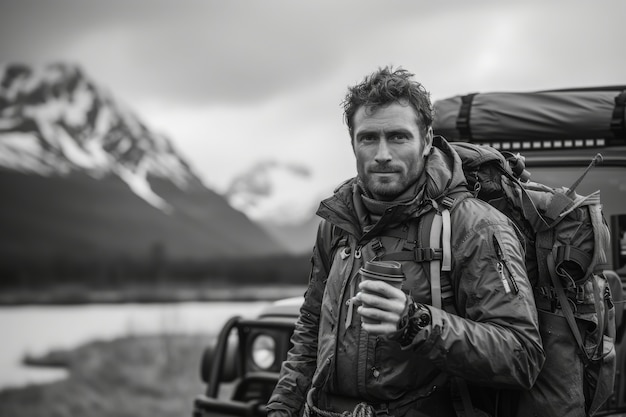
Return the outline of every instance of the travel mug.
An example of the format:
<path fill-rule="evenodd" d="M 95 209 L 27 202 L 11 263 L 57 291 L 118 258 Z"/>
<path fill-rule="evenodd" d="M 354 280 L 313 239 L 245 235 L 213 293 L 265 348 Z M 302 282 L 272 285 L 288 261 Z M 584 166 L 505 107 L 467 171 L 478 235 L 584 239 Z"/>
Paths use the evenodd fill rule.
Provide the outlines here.
<path fill-rule="evenodd" d="M 402 270 L 402 266 L 399 262 L 391 261 L 370 261 L 365 263 L 365 264 L 360 270 L 361 281 L 366 280 L 379 280 L 384 281 L 401 290 L 405 277 L 405 276 Z M 375 324 L 379 322 L 365 317 L 361 316 L 362 323 L 370 323 Z"/>

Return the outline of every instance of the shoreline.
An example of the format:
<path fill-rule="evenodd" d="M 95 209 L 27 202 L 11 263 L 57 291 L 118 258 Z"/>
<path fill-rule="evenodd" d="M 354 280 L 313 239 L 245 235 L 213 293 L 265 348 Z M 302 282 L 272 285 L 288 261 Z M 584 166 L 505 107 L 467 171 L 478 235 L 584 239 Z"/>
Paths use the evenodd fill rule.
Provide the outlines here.
<path fill-rule="evenodd" d="M 33 305 L 69 305 L 92 304 L 158 303 L 203 302 L 254 301 L 274 301 L 285 298 L 302 296 L 306 289 L 306 285 L 289 285 L 279 284 L 257 285 L 239 285 L 235 286 L 222 284 L 197 286 L 187 285 L 157 284 L 153 285 L 131 285 L 114 288 L 89 288 L 84 286 L 72 285 L 57 286 L 41 289 L 30 288 L 10 289 L 0 289 L 0 307 L 26 306 Z"/>

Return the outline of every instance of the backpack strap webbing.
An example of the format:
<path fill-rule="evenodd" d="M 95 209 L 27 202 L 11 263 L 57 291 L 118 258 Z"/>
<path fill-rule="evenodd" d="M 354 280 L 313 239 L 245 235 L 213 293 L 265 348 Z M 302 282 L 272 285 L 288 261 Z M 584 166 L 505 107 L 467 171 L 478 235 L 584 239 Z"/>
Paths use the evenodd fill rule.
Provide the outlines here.
<path fill-rule="evenodd" d="M 615 105 L 611 120 L 610 127 L 615 139 L 626 139 L 626 91 L 620 91 L 622 92 L 615 97 Z"/>
<path fill-rule="evenodd" d="M 607 226 L 603 221 L 602 208 L 601 204 L 593 204 L 588 207 L 594 235 L 594 252 L 587 273 L 599 273 L 606 269 L 611 269 L 607 256 L 606 249 L 610 248 L 610 234 Z"/>
<path fill-rule="evenodd" d="M 579 348 L 581 358 L 586 367 L 589 363 L 589 358 L 584 346 L 583 339 L 577 324 L 576 323 L 573 311 L 570 302 L 565 293 L 563 286 L 560 281 L 552 255 L 549 254 L 546 261 L 550 272 L 550 277 L 558 297 L 563 315 L 567 322 Z"/>
<path fill-rule="evenodd" d="M 441 218 L 440 232 L 441 240 L 442 259 L 440 269 L 435 271 L 431 266 L 431 292 L 432 294 L 433 282 L 439 280 L 440 292 L 440 298 L 439 307 L 452 314 L 458 315 L 454 299 L 454 293 L 450 277 L 452 256 L 451 251 L 451 213 L 460 202 L 466 198 L 469 194 L 457 194 L 456 199 L 448 196 L 441 200 L 438 208 L 438 214 Z M 439 243 L 434 243 L 437 233 L 432 225 L 430 235 L 431 245 L 439 246 Z M 435 298 L 433 293 L 433 306 L 435 306 Z"/>
<path fill-rule="evenodd" d="M 523 217 L 527 219 L 531 226 L 534 231 L 537 232 L 551 228 L 550 226 L 540 213 L 532 199 L 524 187 L 519 187 L 520 194 L 521 200 L 521 208 L 523 213 Z"/>
<path fill-rule="evenodd" d="M 443 307 L 443 286 L 446 285 L 446 297 L 452 297 L 453 293 L 450 283 L 449 274 L 451 270 L 451 225 L 450 210 L 455 203 L 454 199 L 442 201 L 441 207 L 433 200 L 433 205 L 436 210 L 428 214 L 432 219 L 430 227 L 430 232 L 428 240 L 430 248 L 436 251 L 441 250 L 442 255 L 440 260 L 436 259 L 431 261 L 429 266 L 430 272 L 431 300 L 433 306 L 440 309 Z M 421 239 L 423 243 L 427 239 Z"/>
<path fill-rule="evenodd" d="M 438 248 L 440 245 L 442 249 L 442 261 L 430 261 L 430 278 L 432 303 L 433 307 L 441 309 L 453 314 L 458 314 L 455 306 L 453 300 L 454 293 L 452 289 L 450 276 L 451 268 L 451 223 L 450 210 L 455 203 L 454 200 L 445 205 L 443 209 L 439 210 L 433 215 L 433 219 L 430 230 L 430 235 L 429 239 L 431 248 Z M 458 417 L 475 417 L 475 412 L 467 384 L 465 380 L 454 376 L 451 380 L 453 393 L 453 407 Z"/>
<path fill-rule="evenodd" d="M 473 94 L 468 94 L 461 97 L 461 103 L 457 117 L 456 124 L 456 129 L 458 130 L 460 139 L 469 141 L 472 137 L 470 123 L 470 116 L 472 105 L 473 100 L 476 94 L 477 93 L 471 93 Z"/>
<path fill-rule="evenodd" d="M 441 270 L 445 272 L 451 272 L 451 223 L 450 210 L 446 209 L 442 211 L 442 243 L 443 257 L 442 259 Z"/>
<path fill-rule="evenodd" d="M 431 303 L 434 307 L 440 309 L 442 308 L 441 280 L 441 260 L 432 259 L 429 266 L 430 270 Z M 431 224 L 429 241 L 430 247 L 436 250 L 441 246 L 441 239 L 443 224 L 443 217 L 441 213 L 435 213 Z M 449 222 L 449 211 L 448 213 L 448 224 Z"/>

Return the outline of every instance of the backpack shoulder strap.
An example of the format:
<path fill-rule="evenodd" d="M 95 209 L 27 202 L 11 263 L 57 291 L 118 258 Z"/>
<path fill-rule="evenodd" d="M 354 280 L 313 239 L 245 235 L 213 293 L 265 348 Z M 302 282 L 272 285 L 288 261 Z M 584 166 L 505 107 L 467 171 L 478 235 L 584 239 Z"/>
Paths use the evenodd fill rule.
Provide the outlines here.
<path fill-rule="evenodd" d="M 446 197 L 438 204 L 434 202 L 435 210 L 432 215 L 434 219 L 429 230 L 423 227 L 422 234 L 429 233 L 428 239 L 425 235 L 420 238 L 421 242 L 428 241 L 431 247 L 436 248 L 441 248 L 442 255 L 441 262 L 431 262 L 430 269 L 430 274 L 432 305 L 438 308 L 442 308 L 446 311 L 457 315 L 457 310 L 454 301 L 454 293 L 450 277 L 451 269 L 451 211 L 455 209 L 461 201 L 469 195 L 465 194 L 459 194 L 456 198 Z"/>
<path fill-rule="evenodd" d="M 442 261 L 430 261 L 430 277 L 432 305 L 449 313 L 457 315 L 457 310 L 454 301 L 454 293 L 450 278 L 451 266 L 451 220 L 450 211 L 457 206 L 459 202 L 468 195 L 465 195 L 459 199 L 443 200 L 439 207 L 435 206 L 436 210 L 432 211 L 434 219 L 430 227 L 428 239 L 431 247 L 442 247 Z M 452 403 L 458 417 L 475 417 L 476 414 L 466 381 L 458 377 L 452 377 Z M 423 236 L 421 240 L 425 242 L 427 237 Z M 425 234 L 428 229 L 423 229 Z"/>
<path fill-rule="evenodd" d="M 442 308 L 441 275 L 441 268 L 443 257 L 443 249 L 442 252 L 442 260 L 432 260 L 429 265 L 430 273 L 431 302 L 434 307 L 440 309 Z M 432 212 L 433 214 L 428 213 L 432 218 L 428 241 L 431 248 L 441 248 L 442 227 L 445 227 L 442 213 L 447 211 L 448 225 L 449 229 L 449 213 L 447 209 L 445 209 L 441 212 Z"/>
<path fill-rule="evenodd" d="M 431 302 L 434 306 L 456 314 L 456 308 L 454 304 L 454 294 L 449 276 L 451 269 L 451 221 L 450 212 L 454 210 L 458 203 L 470 195 L 466 190 L 443 197 L 438 201 L 431 200 L 434 209 L 429 211 L 416 220 L 410 222 L 405 247 L 403 251 L 383 254 L 376 259 L 386 261 L 400 261 L 429 262 L 428 274 L 431 286 Z"/>

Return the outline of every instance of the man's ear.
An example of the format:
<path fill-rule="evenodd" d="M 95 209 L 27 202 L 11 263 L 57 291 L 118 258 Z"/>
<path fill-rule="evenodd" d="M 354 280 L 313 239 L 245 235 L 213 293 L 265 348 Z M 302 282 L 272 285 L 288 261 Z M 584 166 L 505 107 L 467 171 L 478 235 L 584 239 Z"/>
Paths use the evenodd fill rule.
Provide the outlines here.
<path fill-rule="evenodd" d="M 433 142 L 433 132 L 432 127 L 429 127 L 427 132 L 424 138 L 424 148 L 422 156 L 425 157 L 429 155 L 431 151 Z"/>
<path fill-rule="evenodd" d="M 352 134 L 350 134 L 350 140 L 352 149 L 354 154 L 356 155 L 355 146 L 355 142 L 354 138 Z"/>

